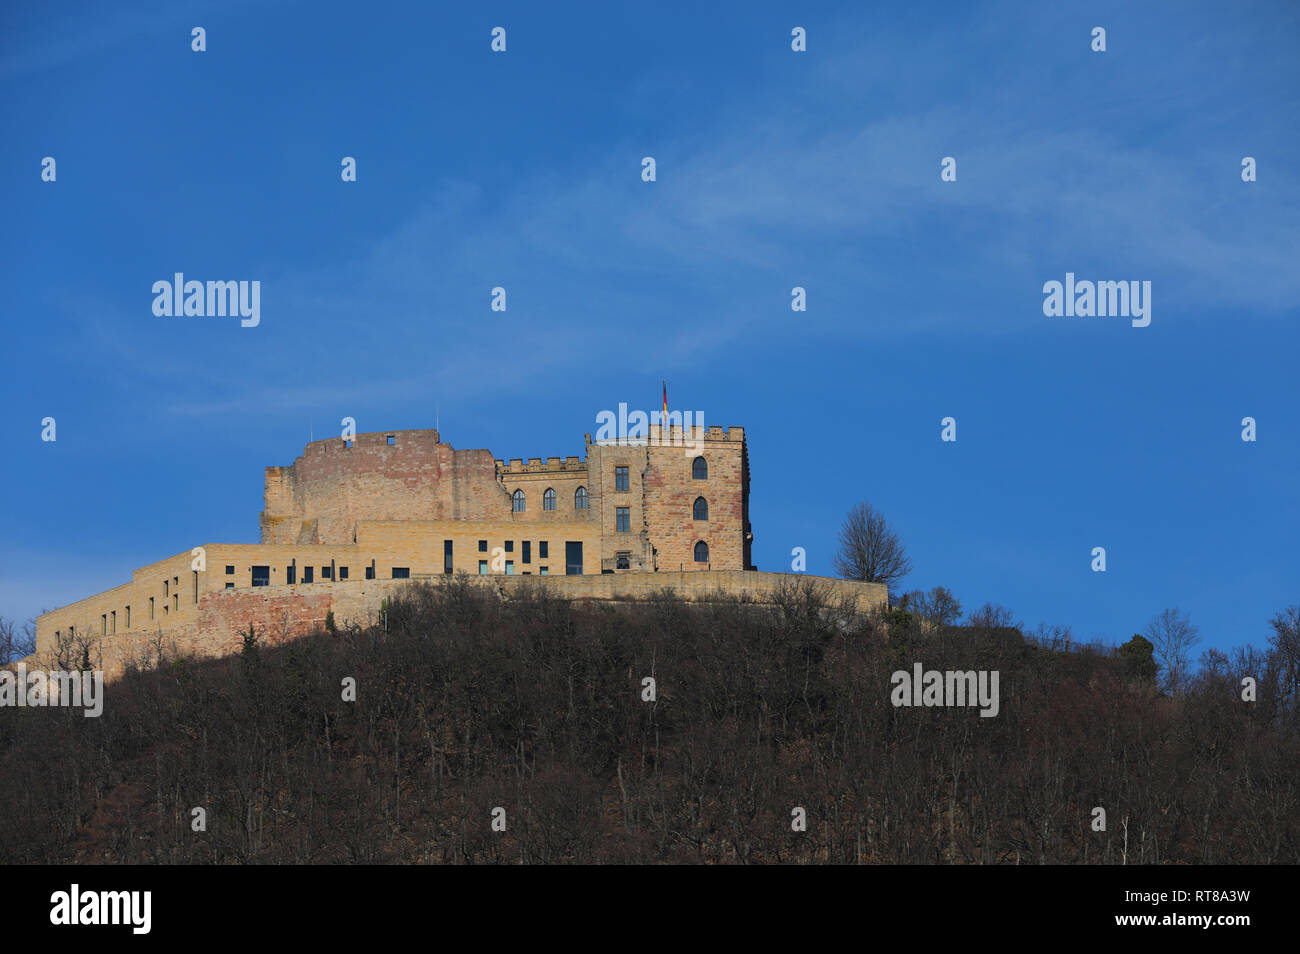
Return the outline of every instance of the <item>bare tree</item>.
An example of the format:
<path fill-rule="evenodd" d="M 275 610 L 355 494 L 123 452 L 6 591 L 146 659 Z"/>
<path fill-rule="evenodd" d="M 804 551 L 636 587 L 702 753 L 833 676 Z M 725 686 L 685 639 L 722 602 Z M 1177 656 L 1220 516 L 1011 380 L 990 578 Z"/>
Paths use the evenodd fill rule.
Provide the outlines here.
<path fill-rule="evenodd" d="M 903 608 L 912 613 L 926 619 L 939 626 L 953 626 L 960 620 L 962 612 L 961 604 L 946 587 L 936 586 L 927 593 L 919 590 L 912 591 L 906 595 Z"/>
<path fill-rule="evenodd" d="M 35 628 L 31 621 L 21 624 L 0 616 L 0 665 L 16 661 L 35 652 Z"/>
<path fill-rule="evenodd" d="M 839 534 L 840 547 L 833 559 L 834 568 L 843 578 L 884 584 L 891 589 L 912 570 L 912 565 L 898 536 L 888 525 L 881 514 L 864 501 L 856 504 L 849 512 Z"/>
<path fill-rule="evenodd" d="M 1279 679 L 1279 692 L 1284 702 L 1294 707 L 1300 694 L 1300 605 L 1293 605 L 1275 615 L 1270 621 L 1274 631 L 1270 642 Z"/>
<path fill-rule="evenodd" d="M 1148 623 L 1144 633 L 1153 645 L 1155 658 L 1161 663 L 1161 688 L 1172 693 L 1182 691 L 1189 675 L 1191 649 L 1200 641 L 1199 631 L 1177 607 L 1165 609 Z"/>

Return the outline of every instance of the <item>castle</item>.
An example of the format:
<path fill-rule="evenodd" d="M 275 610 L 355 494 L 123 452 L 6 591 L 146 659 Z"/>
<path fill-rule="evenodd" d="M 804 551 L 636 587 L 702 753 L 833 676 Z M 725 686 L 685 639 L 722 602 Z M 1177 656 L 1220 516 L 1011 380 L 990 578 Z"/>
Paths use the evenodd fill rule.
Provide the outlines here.
<path fill-rule="evenodd" d="M 673 424 L 642 439 L 586 440 L 586 457 L 497 460 L 486 450 L 455 450 L 433 430 L 388 431 L 310 442 L 291 466 L 266 468 L 260 544 L 204 544 L 134 571 L 130 582 L 39 616 L 36 654 L 75 665 L 68 648 L 75 643 L 79 660 L 90 641 L 94 665 L 115 675 L 140 650 L 159 639 L 191 655 L 220 655 L 234 650 L 249 624 L 286 638 L 319 628 L 331 613 L 339 624 L 374 620 L 384 597 L 406 581 L 463 572 L 507 588 L 511 578 L 548 577 L 547 587 L 569 598 L 618 599 L 670 588 L 691 599 L 721 590 L 762 600 L 786 575 L 757 572 L 751 561 L 748 454 L 743 428 L 710 426 L 688 434 Z M 883 585 L 827 580 L 864 607 L 885 602 Z"/>

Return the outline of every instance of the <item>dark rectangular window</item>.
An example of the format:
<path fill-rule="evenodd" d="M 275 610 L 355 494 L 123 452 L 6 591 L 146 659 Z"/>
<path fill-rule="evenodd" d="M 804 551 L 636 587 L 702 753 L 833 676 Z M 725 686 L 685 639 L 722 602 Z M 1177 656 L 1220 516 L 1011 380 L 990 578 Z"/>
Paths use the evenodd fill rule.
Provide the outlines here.
<path fill-rule="evenodd" d="M 370 580 L 375 578 L 375 567 L 372 565 L 365 567 L 365 579 Z"/>
<path fill-rule="evenodd" d="M 566 555 L 566 575 L 581 575 L 583 572 L 583 545 L 581 541 L 575 542 L 570 541 L 565 543 Z"/>
<path fill-rule="evenodd" d="M 305 584 L 309 584 L 313 582 L 314 578 L 314 567 L 310 566 L 304 566 L 302 582 Z"/>
<path fill-rule="evenodd" d="M 478 552 L 487 552 L 488 546 L 487 548 L 488 540 L 478 540 Z"/>
<path fill-rule="evenodd" d="M 506 575 L 514 575 L 514 560 L 506 560 L 505 563 L 505 571 Z"/>
<path fill-rule="evenodd" d="M 521 555 L 523 564 L 529 564 L 531 561 L 531 541 L 522 541 L 521 545 L 522 551 Z"/>
<path fill-rule="evenodd" d="M 226 582 L 225 585 L 225 589 L 233 589 L 236 585 L 232 582 Z"/>
<path fill-rule="evenodd" d="M 478 560 L 478 569 L 479 575 L 487 575 L 488 562 L 485 560 Z"/>
<path fill-rule="evenodd" d="M 539 569 L 539 575 L 548 575 L 548 566 L 540 566 Z"/>
<path fill-rule="evenodd" d="M 338 568 L 338 576 L 339 580 L 347 580 L 349 577 L 349 568 L 346 566 L 342 566 Z"/>
<path fill-rule="evenodd" d="M 251 569 L 251 582 L 253 587 L 262 586 L 268 586 L 270 583 L 270 567 L 267 565 L 254 565 Z"/>
<path fill-rule="evenodd" d="M 616 510 L 616 532 L 630 532 L 630 508 L 626 507 L 618 507 Z"/>
<path fill-rule="evenodd" d="M 449 574 L 453 573 L 453 541 L 448 540 L 444 542 L 444 573 Z"/>
<path fill-rule="evenodd" d="M 386 440 L 387 445 L 395 445 L 395 435 L 387 435 Z"/>
<path fill-rule="evenodd" d="M 504 549 L 506 553 L 514 553 L 514 541 L 507 540 L 505 542 Z"/>
<path fill-rule="evenodd" d="M 234 575 L 235 571 L 234 565 L 225 565 L 225 575 Z"/>
<path fill-rule="evenodd" d="M 332 567 L 323 565 L 321 567 L 321 574 L 322 580 L 332 579 Z"/>
<path fill-rule="evenodd" d="M 626 466 L 617 466 L 615 470 L 616 485 L 614 490 L 618 491 L 629 491 L 629 468 Z"/>
<path fill-rule="evenodd" d="M 538 553 L 539 559 L 547 559 L 549 555 L 548 552 L 548 541 L 539 541 L 538 546 Z"/>
<path fill-rule="evenodd" d="M 286 583 L 289 585 L 294 585 L 297 580 L 296 574 L 297 570 L 296 565 L 291 565 L 286 568 Z"/>
<path fill-rule="evenodd" d="M 408 579 L 410 576 L 410 571 L 409 567 L 392 567 L 392 579 Z"/>

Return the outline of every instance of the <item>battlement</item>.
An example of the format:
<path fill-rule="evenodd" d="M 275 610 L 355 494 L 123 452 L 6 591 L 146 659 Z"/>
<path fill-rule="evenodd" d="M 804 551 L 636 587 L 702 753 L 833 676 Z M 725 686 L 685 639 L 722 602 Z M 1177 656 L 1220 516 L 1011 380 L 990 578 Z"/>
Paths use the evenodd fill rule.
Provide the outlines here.
<path fill-rule="evenodd" d="M 745 439 L 744 428 L 740 426 L 723 427 L 718 425 L 709 425 L 702 429 L 695 427 L 684 428 L 680 425 L 672 424 L 666 429 L 653 424 L 648 427 L 647 436 L 625 437 L 594 441 L 589 433 L 584 435 L 586 447 L 594 444 L 601 446 L 687 446 L 700 441 L 715 442 L 743 443 Z"/>
<path fill-rule="evenodd" d="M 410 429 L 360 433 L 349 439 L 338 437 L 312 441 L 305 445 L 303 453 L 297 460 L 323 456 L 334 453 L 343 453 L 355 449 L 388 446 L 403 450 L 414 450 L 427 448 L 441 443 L 439 432 L 434 429 Z"/>
<path fill-rule="evenodd" d="M 586 472 L 587 463 L 574 455 L 563 458 L 556 456 L 545 458 L 529 458 L 527 465 L 520 459 L 510 459 L 509 463 L 499 459 L 495 461 L 497 472 L 501 478 L 508 475 Z"/>

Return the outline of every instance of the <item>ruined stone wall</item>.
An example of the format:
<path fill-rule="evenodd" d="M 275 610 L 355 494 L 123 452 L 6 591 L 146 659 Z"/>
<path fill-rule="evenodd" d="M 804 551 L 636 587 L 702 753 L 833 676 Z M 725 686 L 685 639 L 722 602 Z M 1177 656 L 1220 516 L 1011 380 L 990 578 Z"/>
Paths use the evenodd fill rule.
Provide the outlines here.
<path fill-rule="evenodd" d="M 364 626 L 377 622 L 383 601 L 398 593 L 413 581 L 380 579 L 325 583 L 208 590 L 185 618 L 165 631 L 146 627 L 94 638 L 91 662 L 111 679 L 119 676 L 127 662 L 156 652 L 155 642 L 160 640 L 165 652 L 204 658 L 225 656 L 240 651 L 243 633 L 253 626 L 270 645 L 305 635 L 323 627 L 328 613 L 333 612 L 336 626 L 342 629 L 353 623 Z M 884 606 L 888 593 L 883 585 L 795 574 L 765 573 L 751 571 L 675 572 L 536 577 L 510 576 L 467 576 L 473 585 L 493 587 L 507 598 L 520 587 L 538 584 L 562 599 L 613 601 L 641 600 L 667 588 L 687 601 L 705 601 L 723 595 L 742 596 L 759 603 L 769 603 L 778 589 L 790 581 L 815 581 L 833 601 L 848 598 L 861 612 Z M 47 665 L 49 646 L 39 646 L 34 660 Z"/>

